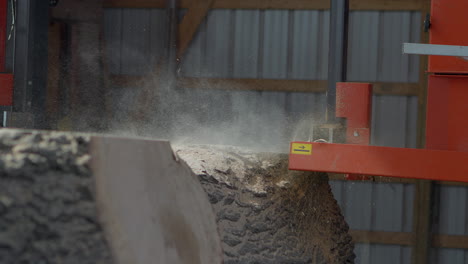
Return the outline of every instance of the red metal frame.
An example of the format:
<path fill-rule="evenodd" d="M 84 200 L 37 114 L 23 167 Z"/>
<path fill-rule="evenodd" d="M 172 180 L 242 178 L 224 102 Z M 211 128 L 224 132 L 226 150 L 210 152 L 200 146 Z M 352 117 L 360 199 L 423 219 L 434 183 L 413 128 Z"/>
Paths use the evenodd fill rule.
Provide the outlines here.
<path fill-rule="evenodd" d="M 289 168 L 295 170 L 320 171 L 351 174 L 353 179 L 364 179 L 360 175 L 370 175 L 400 177 L 433 180 L 457 181 L 468 182 L 468 61 L 456 57 L 438 56 L 429 56 L 429 71 L 436 74 L 429 76 L 426 122 L 426 149 L 415 149 L 368 146 L 370 133 L 364 138 L 353 137 L 360 127 L 365 127 L 364 131 L 370 131 L 370 94 L 369 89 L 358 84 L 346 83 L 337 84 L 337 116 L 347 118 L 347 142 L 355 145 L 302 142 L 292 142 L 310 151 L 301 155 L 294 153 L 291 145 L 291 150 Z M 468 34 L 464 34 L 465 28 L 468 24 L 468 0 L 452 0 L 448 3 L 444 0 L 432 0 L 431 33 L 430 44 L 443 44 L 468 46 Z"/>
<path fill-rule="evenodd" d="M 13 74 L 1 73 L 0 76 L 0 106 L 12 106 L 13 104 L 13 93 L 14 81 Z"/>
<path fill-rule="evenodd" d="M 290 154 L 289 168 L 293 170 L 316 171 L 321 171 L 337 173 L 345 173 L 412 178 L 434 180 L 457 181 L 468 182 L 468 152 L 463 152 L 436 150 L 399 148 L 343 144 L 316 143 L 306 142 L 294 142 L 297 143 L 308 144 L 312 145 L 312 150 L 310 155 L 306 155 Z"/>
<path fill-rule="evenodd" d="M 468 46 L 468 34 L 466 34 L 466 28 L 468 24 L 467 16 L 468 4 L 468 0 L 431 0 L 431 17 L 430 40 L 430 44 L 438 44 L 453 45 Z M 458 57 L 442 56 L 429 56 L 429 60 L 428 71 L 435 73 L 468 73 L 468 61 Z"/>
<path fill-rule="evenodd" d="M 434 75 L 429 77 L 428 88 L 426 132 L 426 148 L 431 149 L 459 151 L 468 151 L 468 122 L 467 118 L 468 112 L 468 75 Z"/>
<path fill-rule="evenodd" d="M 371 146 L 360 144 L 337 144 L 327 143 L 293 142 L 311 150 L 305 155 L 294 154 L 291 148 L 289 163 L 289 168 L 293 170 L 320 171 L 348 174 L 348 179 L 359 180 L 368 179 L 364 175 L 388 176 L 434 180 L 459 181 L 468 182 L 468 122 L 466 116 L 468 112 L 468 76 L 453 75 L 445 76 L 436 75 L 429 78 L 428 96 L 426 149 L 414 149 Z M 351 117 L 348 128 L 347 137 L 351 137 L 348 131 L 356 129 L 356 123 L 350 121 L 357 117 L 361 117 L 361 121 L 368 121 L 365 117 L 370 116 L 370 105 L 367 101 L 368 95 L 358 86 L 340 84 L 337 93 L 338 97 L 347 96 L 347 100 L 337 99 L 340 116 Z M 360 102 L 354 95 L 362 96 Z M 341 104 L 349 104 L 344 109 Z"/>
<path fill-rule="evenodd" d="M 5 65 L 6 50 L 7 30 L 7 20 L 8 0 L 0 0 L 0 106 L 13 106 L 13 85 L 14 87 L 13 78 L 13 74 L 5 73 L 6 70 Z"/>
<path fill-rule="evenodd" d="M 353 83 L 339 82 L 336 87 L 336 117 L 346 118 L 347 129 L 346 134 L 346 142 L 350 144 L 354 144 L 369 145 L 370 141 L 370 132 L 372 92 L 372 85 L 368 83 Z"/>

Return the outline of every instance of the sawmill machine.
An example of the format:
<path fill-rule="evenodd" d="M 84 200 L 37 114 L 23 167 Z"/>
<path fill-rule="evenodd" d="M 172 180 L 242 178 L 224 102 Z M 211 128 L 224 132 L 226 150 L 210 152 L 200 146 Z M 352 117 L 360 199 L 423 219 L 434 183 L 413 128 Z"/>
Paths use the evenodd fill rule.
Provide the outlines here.
<path fill-rule="evenodd" d="M 431 0 L 431 14 L 426 17 L 423 28 L 430 33 L 429 44 L 402 43 L 402 49 L 405 54 L 429 55 L 428 65 L 425 140 L 425 149 L 416 149 L 374 146 L 370 145 L 371 125 L 372 84 L 345 82 L 348 1 L 334 0 L 332 4 L 331 15 L 331 26 L 329 72 L 329 85 L 327 95 L 327 124 L 313 127 L 313 132 L 325 128 L 330 131 L 328 139 L 325 143 L 313 134 L 309 141 L 291 142 L 289 165 L 290 170 L 317 171 L 345 174 L 350 179 L 367 179 L 371 176 L 383 176 L 431 180 L 468 182 L 468 37 L 466 33 L 468 2 L 464 0 Z M 336 143 L 335 128 L 342 128 L 346 131 L 343 142 Z"/>

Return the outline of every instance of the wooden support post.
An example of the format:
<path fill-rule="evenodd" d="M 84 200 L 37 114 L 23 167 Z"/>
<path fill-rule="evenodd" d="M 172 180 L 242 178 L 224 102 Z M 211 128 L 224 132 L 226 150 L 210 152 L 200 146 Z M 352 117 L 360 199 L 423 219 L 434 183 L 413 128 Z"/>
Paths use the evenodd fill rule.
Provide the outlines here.
<path fill-rule="evenodd" d="M 432 239 L 431 228 L 432 220 L 431 222 L 432 214 L 432 191 L 433 187 L 432 181 L 418 181 L 415 185 L 416 189 L 415 192 L 413 220 L 414 241 L 412 255 L 412 264 L 422 264 L 428 263 L 429 257 L 429 252 Z"/>
<path fill-rule="evenodd" d="M 418 181 L 415 185 L 415 194 L 413 214 L 413 231 L 415 234 L 415 239 L 412 254 L 412 264 L 419 264 L 428 263 L 432 238 L 431 229 L 432 221 L 433 187 L 433 182 L 429 181 Z M 427 91 L 427 80 L 426 71 L 428 63 L 428 56 L 419 56 L 420 61 L 419 78 L 418 106 L 417 141 L 418 148 L 425 148 L 425 127 L 426 113 Z M 421 28 L 424 22 L 426 14 L 430 12 L 430 1 L 426 0 L 421 11 Z M 429 33 L 425 32 L 421 29 L 421 43 L 427 43 L 429 39 Z"/>
<path fill-rule="evenodd" d="M 183 18 L 179 26 L 179 34 L 178 39 L 179 43 L 178 58 L 181 58 L 188 47 L 198 29 L 200 25 L 207 15 L 215 0 L 204 0 L 199 2 L 193 1 L 191 4 L 187 12 Z"/>
<path fill-rule="evenodd" d="M 60 116 L 61 108 L 61 100 L 60 96 L 62 92 L 60 88 L 62 73 L 61 74 L 62 68 L 61 56 L 62 50 L 62 42 L 65 25 L 63 22 L 53 21 L 49 24 L 48 49 L 48 71 L 46 107 L 47 117 L 51 129 L 57 129 L 56 122 Z"/>

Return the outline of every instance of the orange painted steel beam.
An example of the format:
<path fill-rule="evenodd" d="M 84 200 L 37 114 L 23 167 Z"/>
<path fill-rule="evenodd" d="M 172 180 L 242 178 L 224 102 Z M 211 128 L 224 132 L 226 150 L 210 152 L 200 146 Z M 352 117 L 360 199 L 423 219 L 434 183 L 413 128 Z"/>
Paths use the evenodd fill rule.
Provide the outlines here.
<path fill-rule="evenodd" d="M 310 171 L 319 171 L 337 173 L 347 173 L 421 179 L 432 180 L 457 181 L 464 182 L 468 182 L 468 152 L 439 150 L 397 148 L 387 147 L 343 144 L 299 142 L 292 142 L 289 160 L 289 169 L 293 170 Z M 311 144 L 311 151 L 303 151 L 308 149 Z"/>
<path fill-rule="evenodd" d="M 372 103 L 372 84 L 368 83 L 338 82 L 336 85 L 336 117 L 346 118 L 347 123 L 346 136 L 346 143 L 351 144 L 369 145 L 370 141 L 370 135 Z"/>

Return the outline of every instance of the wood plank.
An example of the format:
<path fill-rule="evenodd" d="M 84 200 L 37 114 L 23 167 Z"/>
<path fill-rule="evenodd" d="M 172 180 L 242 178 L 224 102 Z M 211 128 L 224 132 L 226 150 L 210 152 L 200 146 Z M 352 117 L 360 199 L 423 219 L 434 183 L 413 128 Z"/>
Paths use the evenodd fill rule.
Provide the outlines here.
<path fill-rule="evenodd" d="M 415 237 L 417 238 L 413 247 L 412 262 L 414 264 L 419 264 L 428 263 L 431 240 L 432 236 L 431 231 L 432 222 L 431 215 L 433 194 L 433 185 L 431 181 L 417 181 L 416 186 L 413 210 L 413 229 L 415 233 Z"/>
<path fill-rule="evenodd" d="M 410 10 L 414 11 L 420 10 L 423 8 L 425 0 L 413 0 L 409 1 L 403 0 L 350 0 L 350 10 L 371 10 L 394 11 Z"/>
<path fill-rule="evenodd" d="M 370 182 L 387 183 L 392 183 L 411 184 L 415 184 L 418 180 L 415 179 L 405 178 L 390 177 L 380 176 L 371 175 L 371 180 L 369 180 Z M 464 182 L 442 181 L 434 181 L 434 183 L 438 185 L 457 186 L 468 187 L 468 182 Z M 346 179 L 344 174 L 330 173 L 329 174 L 329 179 L 335 181 L 350 181 Z"/>
<path fill-rule="evenodd" d="M 432 245 L 433 247 L 444 248 L 468 249 L 468 236 L 452 235 L 444 235 L 438 234 L 440 235 L 434 235 L 434 236 L 432 240 Z"/>
<path fill-rule="evenodd" d="M 212 8 L 227 9 L 278 9 L 301 10 L 324 10 L 329 9 L 330 4 L 329 0 L 314 1 L 310 0 L 215 0 L 213 4 Z M 406 10 L 412 11 L 422 10 L 425 0 L 350 0 L 350 10 L 374 10 L 389 11 Z M 104 0 L 104 8 L 166 8 L 166 0 Z M 194 2 L 198 0 L 180 0 L 180 8 L 190 8 Z"/>
<path fill-rule="evenodd" d="M 396 245 L 411 246 L 414 241 L 414 234 L 407 232 L 391 232 L 379 231 L 357 230 L 350 230 L 349 233 L 353 238 L 353 243 L 376 244 L 385 244 Z"/>
<path fill-rule="evenodd" d="M 367 181 L 363 181 L 365 182 L 369 182 L 388 183 L 394 183 L 409 184 L 413 184 L 418 180 L 406 178 L 390 177 L 378 176 L 374 176 L 370 175 L 371 179 Z M 344 174 L 330 173 L 329 174 L 329 179 L 335 181 L 351 181 L 346 179 Z M 353 182 L 355 182 L 354 179 Z"/>
<path fill-rule="evenodd" d="M 428 263 L 431 245 L 430 240 L 432 237 L 431 229 L 432 225 L 432 214 L 434 194 L 433 193 L 433 182 L 429 181 L 418 181 L 415 186 L 415 195 L 413 211 L 413 230 L 418 239 L 413 247 L 412 262 L 414 264 L 419 264 Z M 427 56 L 420 56 L 419 82 L 418 93 L 418 109 L 417 132 L 417 148 L 425 148 L 425 127 L 426 113 L 427 91 L 427 79 L 426 72 L 428 60 L 427 61 Z M 421 12 L 421 25 L 424 25 L 424 22 L 426 13 L 430 12 L 430 0 L 424 0 Z M 424 43 L 428 42 L 429 34 L 421 30 L 421 42 Z"/>
<path fill-rule="evenodd" d="M 327 80 L 295 80 L 273 79 L 240 79 L 218 78 L 182 78 L 181 84 L 187 87 L 209 88 L 234 90 L 248 90 L 271 91 L 300 92 L 326 92 Z M 395 95 L 412 96 L 417 95 L 419 85 L 416 83 L 386 83 L 378 82 L 374 84 L 373 93 L 379 95 Z"/>
<path fill-rule="evenodd" d="M 57 119 L 60 112 L 60 90 L 61 74 L 62 64 L 60 55 L 62 51 L 62 39 L 65 25 L 60 22 L 54 21 L 49 25 L 48 50 L 48 68 L 47 91 L 46 110 L 49 121 L 53 122 Z"/>
<path fill-rule="evenodd" d="M 411 246 L 421 239 L 413 234 L 415 233 L 407 232 L 391 232 L 379 231 L 357 230 L 350 230 L 349 233 L 353 238 L 353 243 L 374 244 L 386 244 L 407 246 Z M 432 241 L 432 247 L 441 248 L 464 249 L 468 249 L 468 236 L 454 235 L 448 235 L 438 234 L 433 236 Z"/>
<path fill-rule="evenodd" d="M 166 8 L 166 0 L 103 0 L 103 7 L 106 8 Z"/>
<path fill-rule="evenodd" d="M 189 7 L 187 12 L 184 16 L 179 26 L 178 33 L 178 58 L 181 58 L 189 46 L 198 29 L 200 25 L 207 15 L 215 0 L 205 0 L 201 1 L 193 1 Z"/>
<path fill-rule="evenodd" d="M 418 94 L 419 89 L 420 85 L 417 83 L 406 83 L 376 82 L 377 83 L 373 83 L 373 93 L 379 95 L 398 95 L 417 96 Z"/>
<path fill-rule="evenodd" d="M 320 80 L 287 80 L 265 79 L 234 79 L 212 78 L 181 78 L 180 85 L 188 87 L 207 89 L 239 90 L 273 91 L 296 92 L 324 92 L 326 89 L 326 81 Z"/>
<path fill-rule="evenodd" d="M 245 79 L 223 78 L 205 78 L 183 77 L 179 79 L 179 85 L 186 87 L 208 89 L 241 90 L 274 91 L 295 92 L 326 92 L 327 80 L 295 80 L 273 79 Z M 374 84 L 374 88 L 373 93 L 379 95 L 393 95 L 412 96 L 417 95 L 419 85 L 416 83 L 385 83 L 379 82 Z M 122 86 L 135 86 L 143 82 L 151 81 L 152 77 L 148 76 L 113 75 L 112 75 L 111 74 L 110 79 L 114 84 Z"/>

